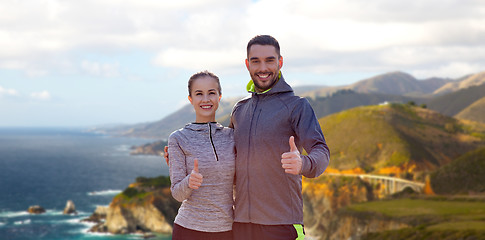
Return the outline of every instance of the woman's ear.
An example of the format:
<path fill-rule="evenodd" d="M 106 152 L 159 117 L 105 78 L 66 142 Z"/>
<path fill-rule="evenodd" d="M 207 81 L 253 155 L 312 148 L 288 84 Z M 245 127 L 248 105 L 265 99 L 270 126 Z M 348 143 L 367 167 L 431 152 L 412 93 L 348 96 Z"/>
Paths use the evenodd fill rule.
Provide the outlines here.
<path fill-rule="evenodd" d="M 189 94 L 188 96 L 188 99 L 191 104 L 192 104 L 192 98 Z"/>

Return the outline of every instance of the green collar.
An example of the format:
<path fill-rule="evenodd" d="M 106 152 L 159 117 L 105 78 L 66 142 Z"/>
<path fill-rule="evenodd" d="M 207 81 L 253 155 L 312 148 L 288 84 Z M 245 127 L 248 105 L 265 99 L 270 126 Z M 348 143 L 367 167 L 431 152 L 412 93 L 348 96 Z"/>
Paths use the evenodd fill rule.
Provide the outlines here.
<path fill-rule="evenodd" d="M 246 88 L 248 92 L 252 92 L 256 93 L 256 92 L 255 86 L 253 80 L 251 79 L 248 83 L 246 87 Z M 272 88 L 268 89 L 261 93 L 257 93 L 258 94 L 266 93 L 267 92 L 271 90 L 271 89 Z M 278 81 L 281 77 L 281 70 L 278 75 Z"/>

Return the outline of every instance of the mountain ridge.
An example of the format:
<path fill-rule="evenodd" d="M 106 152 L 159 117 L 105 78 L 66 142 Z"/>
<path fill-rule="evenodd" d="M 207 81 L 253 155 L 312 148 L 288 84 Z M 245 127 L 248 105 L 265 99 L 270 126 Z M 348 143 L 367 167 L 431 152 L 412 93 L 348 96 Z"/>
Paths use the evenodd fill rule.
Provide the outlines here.
<path fill-rule="evenodd" d="M 440 111 L 435 105 L 443 106 L 450 101 L 443 97 L 447 103 L 440 102 L 440 100 L 433 101 L 432 92 L 452 81 L 456 81 L 448 78 L 430 78 L 422 80 L 418 80 L 409 74 L 397 71 L 383 74 L 357 82 L 348 86 L 334 87 L 299 86 L 294 88 L 296 93 L 303 97 L 307 98 L 315 109 L 317 117 L 321 117 L 353 107 L 364 105 L 374 105 L 385 101 L 392 102 L 406 102 L 410 101 L 417 102 L 433 106 L 431 108 L 439 111 L 448 115 L 447 112 Z M 194 113 L 191 104 L 186 104 L 178 110 L 157 121 L 109 128 L 95 128 L 91 131 L 99 131 L 111 135 L 131 137 L 137 137 L 166 140 L 171 132 L 183 127 L 187 123 L 193 121 Z M 227 126 L 229 122 L 229 115 L 236 101 L 244 97 L 236 97 L 226 100 L 222 100 L 216 115 L 216 120 Z M 465 76 L 459 79 L 461 81 L 476 81 L 483 78 L 485 83 L 485 74 L 479 73 Z M 349 99 L 337 95 L 350 89 L 354 95 L 346 95 Z M 463 110 L 473 102 L 470 102 L 467 106 L 462 106 L 459 110 Z M 445 96 L 452 93 L 442 93 L 441 96 Z M 456 87 L 460 90 L 460 85 L 456 85 Z M 457 112 L 449 116 L 454 116 Z"/>

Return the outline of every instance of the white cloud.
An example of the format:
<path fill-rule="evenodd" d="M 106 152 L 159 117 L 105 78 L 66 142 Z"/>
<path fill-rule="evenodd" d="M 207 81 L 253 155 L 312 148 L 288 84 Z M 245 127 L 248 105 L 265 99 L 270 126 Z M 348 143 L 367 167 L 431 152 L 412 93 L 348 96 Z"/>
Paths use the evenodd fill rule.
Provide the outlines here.
<path fill-rule="evenodd" d="M 437 76 L 438 77 L 442 77 L 459 78 L 467 75 L 476 73 L 483 72 L 485 68 L 485 62 L 479 63 L 455 62 L 450 62 L 449 64 L 443 65 L 438 66 L 433 68 L 421 69 L 415 70 L 410 72 L 411 74 L 419 79 Z"/>
<path fill-rule="evenodd" d="M 109 78 L 113 77 L 117 77 L 120 76 L 119 69 L 119 63 L 112 63 L 114 64 L 105 63 L 103 64 L 98 62 L 94 62 L 86 61 L 86 60 L 81 63 L 82 70 L 91 75 L 105 77 Z"/>
<path fill-rule="evenodd" d="M 243 64 L 244 55 L 240 51 L 235 49 L 214 51 L 210 50 L 184 49 L 177 49 L 173 48 L 162 52 L 154 59 L 154 63 L 161 66 L 181 68 L 197 71 L 207 69 L 211 71 L 221 71 L 228 67 L 239 66 Z"/>
<path fill-rule="evenodd" d="M 191 0 L 169 1 L 134 0 L 122 1 L 108 0 L 100 1 L 25 0 L 21 1 L 1 1 L 0 6 L 0 68 L 24 70 L 29 76 L 43 76 L 65 71 L 72 72 L 72 66 L 66 70 L 65 64 L 72 65 L 80 60 L 73 59 L 78 53 L 109 55 L 116 53 L 136 50 L 154 53 L 153 64 L 168 68 L 199 69 L 206 68 L 227 70 L 241 68 L 247 41 L 256 34 L 272 34 L 279 40 L 282 47 L 282 53 L 287 61 L 293 59 L 305 64 L 305 69 L 320 72 L 329 72 L 321 69 L 338 69 L 342 71 L 354 71 L 355 67 L 362 69 L 379 68 L 374 64 L 381 64 L 381 69 L 386 71 L 389 66 L 396 68 L 421 69 L 420 64 L 437 64 L 444 67 L 454 61 L 472 65 L 477 55 L 485 46 L 485 4 L 478 0 L 451 0 L 403 1 L 373 0 L 366 1 L 338 0 L 289 0 L 231 1 L 217 0 L 205 1 Z M 84 61 L 80 65 L 84 71 L 97 76 L 111 77 L 120 75 L 119 64 Z M 452 54 L 459 52 L 466 55 Z"/>
<path fill-rule="evenodd" d="M 39 100 L 50 100 L 51 98 L 51 94 L 47 91 L 45 90 L 41 92 L 35 92 L 30 94 L 31 98 Z"/>
<path fill-rule="evenodd" d="M 3 88 L 5 87 L 0 86 L 0 97 L 5 96 L 19 96 L 19 94 L 17 90 L 13 89 Z"/>

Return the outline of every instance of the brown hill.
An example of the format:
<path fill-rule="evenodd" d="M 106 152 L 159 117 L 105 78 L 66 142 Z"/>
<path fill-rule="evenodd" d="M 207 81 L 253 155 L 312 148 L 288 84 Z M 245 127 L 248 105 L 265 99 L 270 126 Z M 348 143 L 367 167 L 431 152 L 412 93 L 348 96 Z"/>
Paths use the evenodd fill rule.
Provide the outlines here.
<path fill-rule="evenodd" d="M 445 85 L 453 81 L 452 79 L 446 78 L 432 78 L 421 80 L 419 80 L 407 73 L 397 71 L 395 72 L 391 72 L 364 79 L 353 84 L 346 86 L 323 87 L 303 93 L 302 96 L 314 98 L 319 97 L 325 97 L 331 95 L 331 94 L 340 90 L 352 90 L 361 93 L 374 93 L 420 97 L 424 95 L 432 94 L 435 91 Z"/>
<path fill-rule="evenodd" d="M 476 86 L 472 86 L 458 90 L 453 92 L 440 95 L 434 97 L 425 102 L 429 108 L 448 116 L 454 116 L 467 108 L 477 101 L 485 97 L 485 84 Z M 469 113 L 473 115 L 473 111 Z"/>
<path fill-rule="evenodd" d="M 463 119 L 485 123 L 485 97 L 483 97 L 467 107 L 456 115 L 455 116 L 456 118 Z"/>
<path fill-rule="evenodd" d="M 447 93 L 474 86 L 485 84 L 485 72 L 481 72 L 479 73 L 470 75 L 462 78 L 456 81 L 450 82 L 444 85 L 435 91 L 434 90 L 434 94 L 442 94 Z"/>
<path fill-rule="evenodd" d="M 402 72 L 392 72 L 380 75 L 367 79 L 358 82 L 349 86 L 349 88 L 357 92 L 370 93 L 374 92 L 381 93 L 400 95 L 420 95 L 430 93 L 447 83 L 448 81 L 441 79 L 435 78 L 427 80 L 420 81 L 415 78 L 409 74 Z"/>

